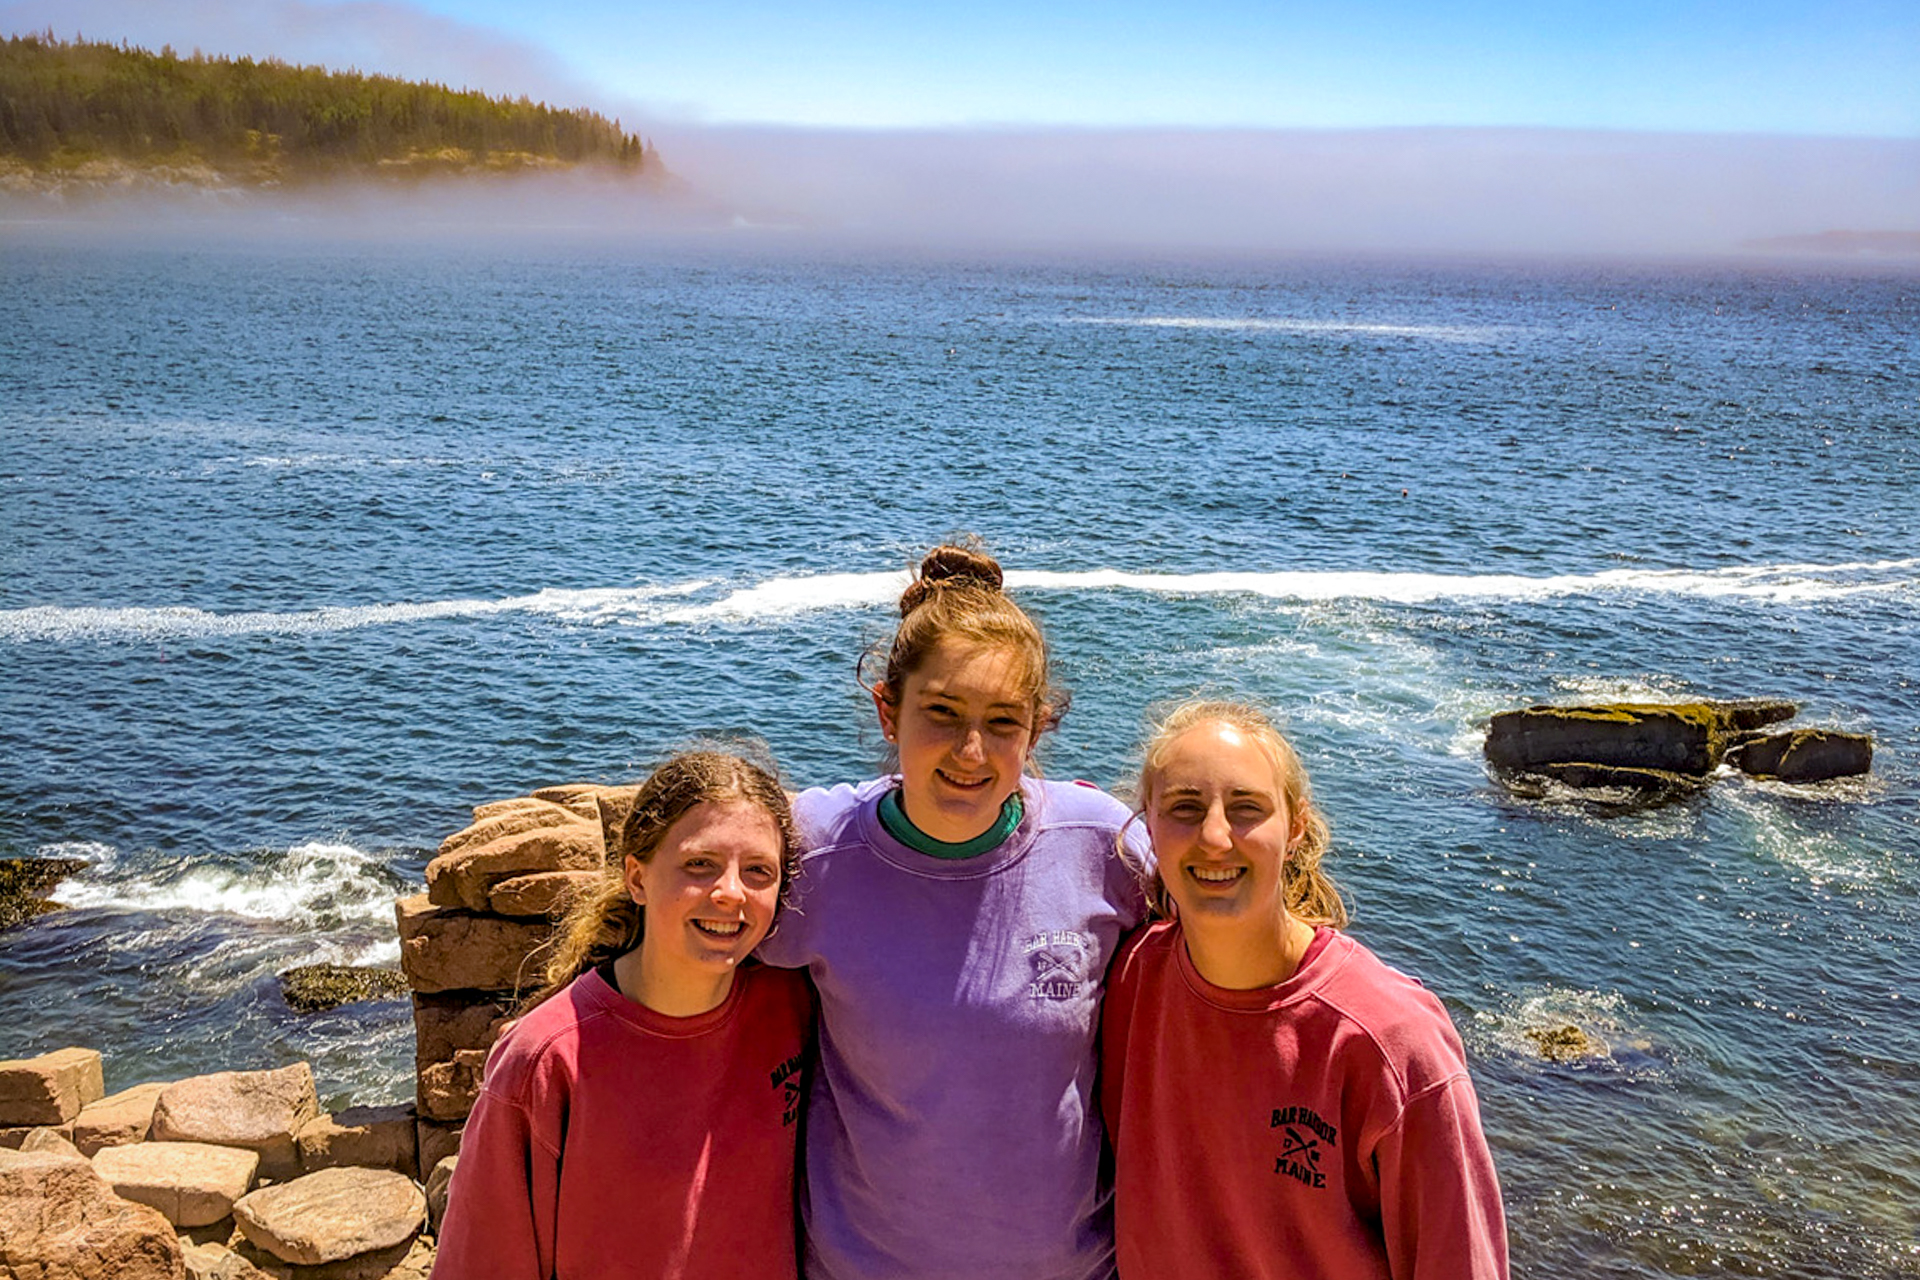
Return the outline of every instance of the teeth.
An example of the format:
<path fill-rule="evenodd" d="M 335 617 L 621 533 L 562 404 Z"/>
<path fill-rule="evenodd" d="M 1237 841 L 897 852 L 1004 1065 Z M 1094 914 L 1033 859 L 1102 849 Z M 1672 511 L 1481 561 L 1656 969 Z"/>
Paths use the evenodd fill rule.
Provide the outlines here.
<path fill-rule="evenodd" d="M 1189 874 L 1194 878 L 1206 883 L 1232 883 L 1244 874 L 1244 868 L 1210 868 L 1188 867 Z"/>
<path fill-rule="evenodd" d="M 737 936 L 745 927 L 744 922 L 733 922 L 725 923 L 694 920 L 693 925 L 702 931 L 716 936 L 727 937 Z"/>

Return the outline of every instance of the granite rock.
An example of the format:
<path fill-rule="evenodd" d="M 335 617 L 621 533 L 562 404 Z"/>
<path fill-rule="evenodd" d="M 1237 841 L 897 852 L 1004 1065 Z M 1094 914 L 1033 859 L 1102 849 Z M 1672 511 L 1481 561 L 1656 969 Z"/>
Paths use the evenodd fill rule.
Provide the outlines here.
<path fill-rule="evenodd" d="M 109 1095 L 83 1107 L 73 1123 L 72 1140 L 82 1154 L 90 1157 L 105 1147 L 141 1142 L 147 1139 L 158 1098 L 171 1082 L 148 1082 Z"/>
<path fill-rule="evenodd" d="M 202 1142 L 217 1145 L 247 1148 L 260 1154 L 260 1176 L 275 1180 L 292 1176 L 300 1170 L 294 1135 L 319 1112 L 311 1068 L 304 1061 L 278 1070 L 212 1073 L 171 1084 L 157 1098 L 149 1136 L 156 1141 Z"/>
<path fill-rule="evenodd" d="M 551 922 L 515 920 L 435 906 L 423 895 L 396 901 L 396 920 L 401 943 L 401 966 L 415 992 L 435 993 L 456 990 L 497 991 L 536 985 L 540 979 L 539 962 L 529 958 L 549 941 L 554 930 Z"/>
<path fill-rule="evenodd" d="M 11 1127 L 65 1126 L 75 1119 L 85 1105 L 104 1097 L 104 1088 L 101 1056 L 97 1051 L 83 1048 L 66 1048 L 31 1058 L 0 1061 L 0 1126 Z"/>
<path fill-rule="evenodd" d="M 85 1158 L 42 1152 L 28 1153 L 0 1149 L 0 1275 L 49 1280 L 185 1280 L 182 1250 L 173 1228 L 159 1211 L 119 1198 Z"/>
<path fill-rule="evenodd" d="M 394 1170 L 414 1179 L 418 1177 L 416 1114 L 413 1106 L 396 1105 L 380 1107 L 356 1107 L 317 1117 L 305 1124 L 295 1138 L 304 1172 L 347 1166 Z"/>
<path fill-rule="evenodd" d="M 234 1203 L 249 1191 L 259 1164 L 258 1154 L 243 1148 L 187 1142 L 155 1141 L 103 1148 L 92 1158 L 95 1171 L 123 1198 L 158 1209 L 175 1227 L 192 1228 L 219 1222 L 231 1214 Z"/>
<path fill-rule="evenodd" d="M 426 1197 L 412 1179 L 392 1171 L 333 1167 L 252 1192 L 234 1206 L 235 1221 L 249 1243 L 286 1262 L 308 1267 L 402 1246 L 418 1232 L 426 1219 Z"/>

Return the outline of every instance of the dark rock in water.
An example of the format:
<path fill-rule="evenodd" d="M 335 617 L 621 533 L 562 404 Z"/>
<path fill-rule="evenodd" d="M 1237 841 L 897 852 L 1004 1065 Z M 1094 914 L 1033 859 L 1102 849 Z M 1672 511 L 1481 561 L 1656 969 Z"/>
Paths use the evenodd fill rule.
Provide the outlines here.
<path fill-rule="evenodd" d="M 1567 1062 L 1589 1057 L 1605 1056 L 1608 1051 L 1605 1044 L 1575 1025 L 1563 1024 L 1546 1028 L 1529 1028 L 1524 1033 L 1538 1048 L 1542 1057 L 1554 1062 Z"/>
<path fill-rule="evenodd" d="M 61 881 L 81 871 L 88 865 L 85 861 L 73 859 L 21 858 L 17 859 L 0 859 L 0 928 L 5 928 L 50 911 L 58 909 L 58 905 L 44 900 L 44 895 Z"/>
<path fill-rule="evenodd" d="M 1715 702 L 1711 704 L 1721 718 L 1723 730 L 1730 735 L 1748 733 L 1768 725 L 1792 719 L 1798 712 L 1798 704 L 1786 700 L 1753 698 Z"/>
<path fill-rule="evenodd" d="M 1725 722 L 1716 704 L 1701 702 L 1678 704 L 1603 704 L 1563 707 L 1540 706 L 1493 715 L 1484 750 L 1488 762 L 1498 770 L 1538 772 L 1541 765 L 1575 763 L 1706 776 L 1718 765 L 1725 740 Z"/>
<path fill-rule="evenodd" d="M 1706 778 L 1667 770 L 1596 764 L 1588 762 L 1554 762 L 1537 766 L 1533 772 L 1572 787 L 1587 789 L 1607 788 L 1657 792 L 1691 792 L 1706 785 Z"/>
<path fill-rule="evenodd" d="M 359 1001 L 393 998 L 405 995 L 408 989 L 404 976 L 398 970 L 318 964 L 293 968 L 278 975 L 283 995 L 288 1005 L 297 1012 L 312 1013 Z"/>
<path fill-rule="evenodd" d="M 1752 776 L 1792 782 L 1813 782 L 1868 773 L 1873 753 L 1871 737 L 1833 730 L 1803 729 L 1758 737 L 1728 751 L 1727 762 Z"/>

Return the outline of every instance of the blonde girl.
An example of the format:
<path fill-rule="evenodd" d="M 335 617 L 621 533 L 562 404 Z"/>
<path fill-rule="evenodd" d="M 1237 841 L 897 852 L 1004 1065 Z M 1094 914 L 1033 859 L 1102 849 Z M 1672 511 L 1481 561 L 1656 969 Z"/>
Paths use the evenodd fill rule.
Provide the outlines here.
<path fill-rule="evenodd" d="M 1046 644 L 1033 620 L 1004 593 L 1000 565 L 975 547 L 946 546 L 929 552 L 901 599 L 898 629 L 868 686 L 882 733 L 897 753 L 898 770 L 863 783 L 805 792 L 794 803 L 805 852 L 792 908 L 761 953 L 772 964 L 806 967 L 820 992 L 820 1064 L 808 1102 L 805 1272 L 811 1280 L 1087 1280 L 1113 1273 L 1110 1195 L 1101 1175 L 1102 1131 L 1095 1099 L 1095 1029 L 1108 966 L 1123 933 L 1144 916 L 1142 891 L 1114 850 L 1128 810 L 1097 788 L 1035 777 L 1032 751 L 1066 706 L 1049 679 Z"/>
<path fill-rule="evenodd" d="M 796 1278 L 795 1172 L 798 1107 L 814 1006 L 804 976 L 748 960 L 773 923 L 797 851 L 788 802 L 772 773 L 733 755 L 697 750 L 668 759 L 642 784 L 603 885 L 568 914 L 546 972 L 547 986 L 490 1054 L 482 1091 L 465 1130 L 434 1270 L 437 1279 L 549 1280 L 558 1276 L 696 1277 L 700 1280 Z"/>
<path fill-rule="evenodd" d="M 1130 939 L 1113 967 L 1102 1035 L 1102 1106 L 1116 1154 L 1118 1265 L 1123 1280 L 1189 1275 L 1264 1280 L 1505 1280 L 1507 1263 L 1502 1205 L 1461 1043 L 1439 1001 L 1342 932 L 1347 916 L 1339 893 L 1320 865 L 1330 837 L 1296 753 L 1264 714 L 1243 704 L 1197 701 L 1174 710 L 1150 737 L 1137 796 L 1156 859 L 1149 886 L 1164 918 Z"/>

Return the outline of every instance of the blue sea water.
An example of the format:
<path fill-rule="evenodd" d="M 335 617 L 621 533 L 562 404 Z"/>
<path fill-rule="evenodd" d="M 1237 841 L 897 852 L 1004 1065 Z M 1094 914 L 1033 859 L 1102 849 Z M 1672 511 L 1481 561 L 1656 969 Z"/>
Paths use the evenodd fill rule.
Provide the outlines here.
<path fill-rule="evenodd" d="M 410 1097 L 411 1019 L 403 1001 L 298 1018 L 280 1002 L 272 974 L 297 962 L 393 960 L 391 905 L 472 805 L 559 781 L 626 781 L 692 734 L 754 731 L 802 786 L 868 775 L 881 750 L 854 672 L 920 551 L 956 530 L 983 534 L 1050 633 L 1074 708 L 1044 757 L 1052 774 L 1124 781 L 1148 704 L 1198 690 L 1259 698 L 1284 712 L 1337 833 L 1330 866 L 1355 903 L 1355 935 L 1443 996 L 1468 1044 L 1508 1202 L 1517 1276 L 1920 1276 L 1920 690 L 1920 277 L 1910 271 L 1741 265 L 886 259 L 752 243 L 116 238 L 104 230 L 11 226 L 0 238 L 0 854 L 83 857 L 59 912 L 0 935 L 0 1059 L 82 1042 L 105 1052 L 109 1085 L 306 1058 L 332 1102 Z M 1487 781 L 1479 751 L 1490 713 L 1539 700 L 1789 696 L 1807 721 L 1875 735 L 1871 778 L 1804 789 L 1725 778 L 1697 797 L 1640 813 L 1510 797 Z M 1524 1033 L 1567 1019 L 1598 1033 L 1610 1052 L 1575 1065 L 1542 1062 Z"/>

